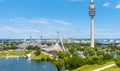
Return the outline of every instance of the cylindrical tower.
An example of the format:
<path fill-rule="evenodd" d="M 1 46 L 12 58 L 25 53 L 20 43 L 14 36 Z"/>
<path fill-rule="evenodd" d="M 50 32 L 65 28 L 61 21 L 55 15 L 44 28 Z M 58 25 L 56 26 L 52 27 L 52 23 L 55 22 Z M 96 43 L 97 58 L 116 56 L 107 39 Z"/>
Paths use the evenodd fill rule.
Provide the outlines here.
<path fill-rule="evenodd" d="M 95 44 L 94 43 L 94 21 L 95 11 L 96 13 L 95 8 L 96 8 L 94 4 L 94 0 L 91 0 L 91 3 L 89 7 L 89 14 L 91 18 L 91 47 L 95 48 L 94 47 Z"/>

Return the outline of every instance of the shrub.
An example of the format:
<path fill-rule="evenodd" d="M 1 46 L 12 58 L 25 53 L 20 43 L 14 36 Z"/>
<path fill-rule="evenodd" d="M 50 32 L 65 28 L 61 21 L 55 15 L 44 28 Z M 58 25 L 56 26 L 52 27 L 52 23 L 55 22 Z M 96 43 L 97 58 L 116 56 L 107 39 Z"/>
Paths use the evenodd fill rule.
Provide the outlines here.
<path fill-rule="evenodd" d="M 43 61 L 47 60 L 43 57 L 39 60 Z"/>
<path fill-rule="evenodd" d="M 41 49 L 37 46 L 29 45 L 29 46 L 25 48 L 28 50 L 39 50 Z"/>
<path fill-rule="evenodd" d="M 64 67 L 64 61 L 61 59 L 59 59 L 54 62 L 54 63 L 58 69 L 58 71 L 60 71 L 61 68 Z"/>
<path fill-rule="evenodd" d="M 74 69 L 82 66 L 85 65 L 85 61 L 87 61 L 85 59 L 81 58 L 76 54 L 75 54 L 70 58 L 66 57 L 64 60 L 65 64 L 65 67 L 69 70 L 73 70 Z"/>
<path fill-rule="evenodd" d="M 120 56 L 119 56 L 115 58 L 115 62 L 118 67 L 120 67 Z"/>
<path fill-rule="evenodd" d="M 93 57 L 88 57 L 87 61 L 85 62 L 90 65 L 91 65 L 95 63 L 92 58 Z"/>
<path fill-rule="evenodd" d="M 30 51 L 25 51 L 25 55 L 26 54 L 30 53 Z"/>
<path fill-rule="evenodd" d="M 86 62 L 86 63 L 91 65 L 94 64 L 103 64 L 104 62 L 102 58 L 103 57 L 97 56 L 91 56 L 93 57 L 88 57 L 87 61 Z"/>
<path fill-rule="evenodd" d="M 46 57 L 46 61 L 53 61 L 49 58 L 51 57 Z"/>
<path fill-rule="evenodd" d="M 35 50 L 35 54 L 34 52 L 35 56 L 37 56 L 41 54 L 41 51 L 39 50 Z"/>
<path fill-rule="evenodd" d="M 113 55 L 109 54 L 105 54 L 104 56 L 103 54 L 103 60 L 109 60 L 113 59 Z"/>

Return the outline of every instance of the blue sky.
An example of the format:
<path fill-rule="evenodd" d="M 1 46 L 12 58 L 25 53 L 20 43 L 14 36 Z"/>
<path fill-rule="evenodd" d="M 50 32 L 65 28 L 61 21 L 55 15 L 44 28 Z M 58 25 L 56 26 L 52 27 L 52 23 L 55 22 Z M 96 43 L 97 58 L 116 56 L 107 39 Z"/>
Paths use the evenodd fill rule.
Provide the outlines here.
<path fill-rule="evenodd" d="M 43 37 L 44 38 L 56 38 L 56 31 L 60 31 L 60 36 L 63 37 L 83 38 L 90 38 L 90 18 L 88 14 L 88 7 L 90 4 L 90 0 L 0 0 L 0 38 L 29 38 L 30 34 L 32 37 L 33 38 L 40 38 L 41 34 Z M 95 2 L 96 7 L 95 26 L 95 38 L 120 38 L 120 0 L 94 0 Z"/>

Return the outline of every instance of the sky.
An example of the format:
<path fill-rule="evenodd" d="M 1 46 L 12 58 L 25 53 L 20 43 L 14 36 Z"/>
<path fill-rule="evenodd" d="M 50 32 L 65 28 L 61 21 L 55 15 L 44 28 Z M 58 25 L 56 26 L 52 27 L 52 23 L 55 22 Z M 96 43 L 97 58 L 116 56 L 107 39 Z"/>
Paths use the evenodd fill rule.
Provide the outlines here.
<path fill-rule="evenodd" d="M 90 0 L 0 0 L 0 39 L 21 39 L 29 38 L 29 36 L 32 36 L 32 38 L 39 39 L 42 34 L 43 38 L 57 38 L 57 33 L 55 32 L 59 31 L 60 33 L 60 37 L 62 38 L 66 38 L 70 37 L 83 39 L 84 38 L 90 38 L 90 21 L 89 10 Z M 95 24 L 95 38 L 114 38 L 119 39 L 120 37 L 120 0 L 94 0 L 95 2 L 96 9 Z"/>

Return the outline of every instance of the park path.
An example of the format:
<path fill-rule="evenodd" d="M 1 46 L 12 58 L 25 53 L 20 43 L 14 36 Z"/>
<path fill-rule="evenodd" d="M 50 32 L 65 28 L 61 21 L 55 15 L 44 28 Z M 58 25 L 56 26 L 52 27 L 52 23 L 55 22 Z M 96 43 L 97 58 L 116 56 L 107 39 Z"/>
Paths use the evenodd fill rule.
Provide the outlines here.
<path fill-rule="evenodd" d="M 100 71 L 105 69 L 116 65 L 117 64 L 112 64 L 105 66 L 91 71 Z"/>

